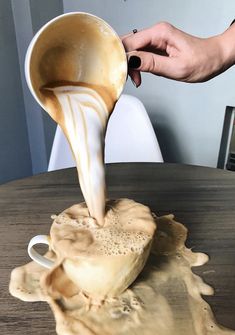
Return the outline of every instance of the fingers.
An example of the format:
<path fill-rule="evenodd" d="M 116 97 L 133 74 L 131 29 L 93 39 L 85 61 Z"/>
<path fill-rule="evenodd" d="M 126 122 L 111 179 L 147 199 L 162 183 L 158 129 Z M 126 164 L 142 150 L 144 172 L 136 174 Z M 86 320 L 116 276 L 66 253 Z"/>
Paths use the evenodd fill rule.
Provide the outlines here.
<path fill-rule="evenodd" d="M 174 61 L 172 58 L 155 54 L 149 52 L 139 51 L 134 51 L 127 54 L 128 60 L 129 69 L 132 70 L 136 70 L 144 72 L 150 72 L 150 73 L 166 77 L 173 76 L 175 71 L 174 66 Z"/>
<path fill-rule="evenodd" d="M 122 41 L 129 36 L 133 35 L 133 32 L 130 32 L 124 35 L 121 35 L 119 36 Z"/>
<path fill-rule="evenodd" d="M 123 44 L 127 52 L 128 52 L 146 47 L 146 46 L 150 45 L 151 41 L 151 35 L 150 28 L 143 30 L 136 33 L 131 33 L 123 36 L 122 39 Z"/>
<path fill-rule="evenodd" d="M 141 76 L 140 72 L 135 70 L 129 69 L 128 70 L 128 74 L 130 77 L 133 84 L 136 88 L 140 86 L 141 84 Z M 124 35 L 119 36 L 123 43 L 123 40 L 129 36 L 133 35 L 135 33 L 131 32 L 129 33 L 128 33 Z"/>
<path fill-rule="evenodd" d="M 137 88 L 141 83 L 141 76 L 140 71 L 146 72 L 150 72 L 154 74 L 161 75 L 166 77 L 171 75 L 170 69 L 172 66 L 172 61 L 167 57 L 162 56 L 151 52 L 159 51 L 166 51 L 167 43 L 168 40 L 171 35 L 174 28 L 172 25 L 162 22 L 164 23 L 159 23 L 152 27 L 139 31 L 136 33 L 129 33 L 121 37 L 124 46 L 127 53 L 129 70 L 128 72 L 132 80 Z M 130 60 L 130 56 L 136 56 L 134 59 Z M 148 49 L 150 52 L 146 52 Z M 175 70 L 172 68 L 173 72 Z"/>
<path fill-rule="evenodd" d="M 136 88 L 140 86 L 141 84 L 141 76 L 140 71 L 136 71 L 136 70 L 129 69 L 128 72 L 129 75 L 133 84 Z M 124 35 L 120 36 L 120 37 L 123 43 L 124 39 L 125 39 L 130 36 L 134 34 L 135 33 L 132 32 L 128 33 Z"/>
<path fill-rule="evenodd" d="M 140 71 L 136 71 L 136 70 L 129 69 L 129 71 L 128 72 L 133 84 L 136 88 L 140 86 L 141 84 L 141 76 Z"/>
<path fill-rule="evenodd" d="M 175 30 L 174 28 L 171 24 L 164 22 L 162 22 L 157 24 L 152 27 L 137 32 L 137 33 L 133 34 L 133 33 L 125 35 L 122 37 L 122 41 L 125 48 L 127 52 L 138 50 L 146 48 L 151 47 L 158 49 L 164 50 L 166 47 L 168 39 L 172 36 L 172 32 L 176 31 Z"/>

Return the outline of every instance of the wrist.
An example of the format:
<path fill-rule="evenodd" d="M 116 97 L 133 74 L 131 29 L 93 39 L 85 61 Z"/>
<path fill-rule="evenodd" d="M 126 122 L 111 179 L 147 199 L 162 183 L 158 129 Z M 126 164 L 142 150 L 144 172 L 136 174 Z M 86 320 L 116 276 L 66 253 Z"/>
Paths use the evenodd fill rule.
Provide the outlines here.
<path fill-rule="evenodd" d="M 216 36 L 218 40 L 218 44 L 220 49 L 221 54 L 223 63 L 225 68 L 229 68 L 231 66 L 235 64 L 235 24 L 231 25 L 226 31 L 221 34 L 217 36 Z"/>

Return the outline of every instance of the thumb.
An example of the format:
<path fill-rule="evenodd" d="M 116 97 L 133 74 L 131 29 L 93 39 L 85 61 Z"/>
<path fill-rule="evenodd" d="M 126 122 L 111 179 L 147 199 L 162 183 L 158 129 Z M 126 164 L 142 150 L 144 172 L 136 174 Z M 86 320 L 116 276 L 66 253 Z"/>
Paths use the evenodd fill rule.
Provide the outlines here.
<path fill-rule="evenodd" d="M 172 58 L 165 56 L 158 55 L 150 52 L 140 51 L 135 51 L 127 53 L 128 63 L 128 65 L 129 69 L 133 69 L 144 72 L 150 72 L 150 73 L 166 77 L 173 77 L 174 70 Z"/>

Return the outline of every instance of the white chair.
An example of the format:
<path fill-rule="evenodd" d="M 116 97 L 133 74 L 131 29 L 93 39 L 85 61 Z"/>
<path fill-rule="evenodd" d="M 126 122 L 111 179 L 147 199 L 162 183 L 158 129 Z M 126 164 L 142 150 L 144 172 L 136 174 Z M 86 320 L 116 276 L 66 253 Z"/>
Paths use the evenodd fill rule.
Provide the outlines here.
<path fill-rule="evenodd" d="M 123 94 L 117 103 L 109 121 L 105 139 L 105 163 L 128 162 L 163 162 L 161 151 L 153 128 L 145 108 L 141 101 L 135 97 Z M 55 136 L 52 148 L 48 167 L 48 171 L 51 171 L 75 166 L 75 164 L 69 145 L 59 125 L 56 130 Z"/>

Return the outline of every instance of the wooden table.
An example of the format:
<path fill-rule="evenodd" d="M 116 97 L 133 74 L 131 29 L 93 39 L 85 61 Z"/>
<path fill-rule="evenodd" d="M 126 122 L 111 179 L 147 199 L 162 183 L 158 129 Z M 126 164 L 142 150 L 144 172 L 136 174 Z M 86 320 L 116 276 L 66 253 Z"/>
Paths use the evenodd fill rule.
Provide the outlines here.
<path fill-rule="evenodd" d="M 189 230 L 188 246 L 193 247 L 193 251 L 201 251 L 210 255 L 210 260 L 208 264 L 202 267 L 193 269 L 207 282 L 215 288 L 215 296 L 205 298 L 211 305 L 216 317 L 220 324 L 235 329 L 235 173 L 216 169 L 183 165 L 146 163 L 127 163 L 125 164 L 108 164 L 107 169 L 107 177 L 108 193 L 110 198 L 128 197 L 147 205 L 159 215 L 170 213 L 174 213 L 177 220 L 185 224 Z M 26 249 L 27 244 L 31 237 L 37 234 L 48 234 L 51 222 L 50 215 L 60 212 L 71 205 L 82 200 L 75 169 L 65 169 L 15 181 L 0 186 L 0 253 L 1 257 L 0 268 L 0 330 L 3 335 L 21 334 L 42 335 L 55 334 L 55 324 L 52 313 L 46 303 L 26 303 L 12 297 L 8 292 L 9 277 L 12 269 L 29 261 Z"/>

